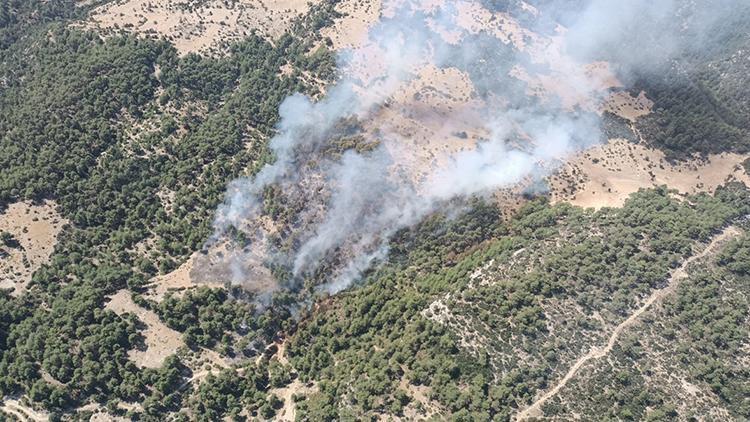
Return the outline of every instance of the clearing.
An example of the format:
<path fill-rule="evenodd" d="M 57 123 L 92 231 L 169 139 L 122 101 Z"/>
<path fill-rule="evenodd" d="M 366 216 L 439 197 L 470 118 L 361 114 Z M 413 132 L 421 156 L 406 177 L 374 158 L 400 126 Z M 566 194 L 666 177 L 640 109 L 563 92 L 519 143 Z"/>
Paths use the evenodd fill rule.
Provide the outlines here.
<path fill-rule="evenodd" d="M 150 300 L 161 302 L 168 292 L 178 296 L 189 290 L 204 286 L 215 288 L 225 288 L 225 282 L 233 281 L 228 261 L 222 260 L 225 249 L 218 251 L 211 249 L 207 255 L 197 252 L 190 256 L 188 260 L 172 272 L 152 278 L 147 286 L 148 290 L 144 296 Z"/>
<path fill-rule="evenodd" d="M 0 410 L 12 416 L 21 421 L 45 422 L 50 420 L 50 415 L 45 412 L 37 411 L 32 408 L 25 405 L 20 401 L 16 399 L 6 399 L 0 406 Z"/>
<path fill-rule="evenodd" d="M 172 42 L 181 54 L 196 52 L 221 52 L 230 44 L 244 38 L 254 30 L 267 39 L 275 39 L 285 32 L 296 17 L 307 12 L 311 3 L 307 0 L 205 0 L 201 2 L 189 2 L 177 0 L 119 0 L 96 8 L 83 26 L 92 29 L 96 29 L 105 34 L 110 34 L 123 30 L 147 36 L 163 36 Z"/>
<path fill-rule="evenodd" d="M 291 422 L 296 420 L 296 404 L 292 398 L 293 395 L 302 396 L 308 396 L 318 391 L 316 384 L 304 384 L 298 379 L 296 379 L 288 385 L 282 388 L 275 388 L 270 390 L 268 394 L 274 394 L 283 401 L 284 405 L 277 413 L 274 420 L 281 421 L 287 421 Z"/>
<path fill-rule="evenodd" d="M 335 20 L 334 24 L 321 30 L 321 35 L 331 39 L 333 48 L 337 50 L 356 47 L 364 43 L 367 39 L 368 32 L 371 26 L 377 22 L 380 17 L 381 5 L 381 0 L 344 0 L 336 6 L 336 11 L 343 14 L 343 16 Z"/>
<path fill-rule="evenodd" d="M 654 104 L 646 95 L 642 90 L 636 98 L 626 91 L 619 91 L 611 94 L 603 104 L 602 111 L 606 111 L 623 118 L 631 122 L 635 122 L 640 117 L 650 114 Z"/>
<path fill-rule="evenodd" d="M 153 311 L 145 309 L 133 302 L 130 292 L 124 288 L 111 297 L 105 308 L 119 314 L 131 313 L 147 326 L 140 332 L 145 338 L 145 350 L 133 349 L 128 352 L 129 358 L 140 367 L 159 368 L 167 357 L 177 352 L 179 348 L 185 346 L 180 333 L 166 326 Z"/>
<path fill-rule="evenodd" d="M 566 201 L 578 206 L 597 208 L 622 206 L 628 196 L 642 188 L 664 185 L 677 190 L 681 196 L 704 192 L 713 193 L 718 187 L 732 180 L 742 181 L 750 187 L 750 178 L 741 164 L 750 156 L 732 153 L 725 153 L 677 163 L 667 161 L 663 152 L 621 139 L 614 139 L 605 144 L 593 147 L 567 162 L 557 173 L 548 178 L 553 202 Z"/>
<path fill-rule="evenodd" d="M 57 242 L 57 237 L 62 229 L 68 222 L 56 212 L 56 203 L 49 201 L 38 204 L 27 202 L 20 202 L 12 204 L 0 215 L 0 232 L 9 233 L 12 237 L 9 246 L 0 242 L 0 288 L 7 289 L 13 289 L 12 295 L 19 295 L 23 293 L 34 272 L 47 262 Z"/>

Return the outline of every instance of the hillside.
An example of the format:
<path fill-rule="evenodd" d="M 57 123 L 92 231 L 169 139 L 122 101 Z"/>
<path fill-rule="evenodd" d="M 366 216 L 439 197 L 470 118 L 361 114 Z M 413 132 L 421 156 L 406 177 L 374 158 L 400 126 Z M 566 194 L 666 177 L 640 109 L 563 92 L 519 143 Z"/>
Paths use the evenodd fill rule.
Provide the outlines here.
<path fill-rule="evenodd" d="M 750 131 L 749 6 L 738 0 L 684 4 L 539 0 L 335 0 L 0 0 L 0 420 L 312 420 L 750 420 Z"/>

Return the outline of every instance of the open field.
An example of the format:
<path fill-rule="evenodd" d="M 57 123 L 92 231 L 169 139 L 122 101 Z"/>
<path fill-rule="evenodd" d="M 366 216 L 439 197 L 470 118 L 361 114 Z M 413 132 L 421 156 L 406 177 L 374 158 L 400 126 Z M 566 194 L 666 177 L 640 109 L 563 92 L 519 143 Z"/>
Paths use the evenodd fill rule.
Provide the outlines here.
<path fill-rule="evenodd" d="M 4 245 L 0 243 L 0 288 L 8 288 L 13 289 L 13 294 L 18 295 L 25 291 L 26 286 L 31 279 L 32 274 L 46 262 L 52 253 L 57 242 L 57 237 L 67 221 L 58 214 L 53 202 L 47 201 L 41 204 L 35 204 L 28 202 L 21 202 L 10 205 L 0 216 L 0 232 L 9 233 L 17 244 L 13 245 Z"/>
<path fill-rule="evenodd" d="M 84 26 L 101 30 L 105 32 L 121 30 L 130 31 L 144 35 L 164 36 L 171 41 L 182 54 L 193 52 L 219 52 L 231 42 L 240 40 L 255 30 L 271 40 L 279 36 L 287 29 L 294 18 L 307 11 L 309 2 L 305 0 L 208 0 L 197 2 L 188 2 L 176 0 L 119 0 L 102 6 L 94 11 Z"/>
<path fill-rule="evenodd" d="M 145 326 L 141 333 L 144 337 L 144 349 L 134 349 L 129 351 L 128 355 L 138 366 L 152 368 L 159 368 L 167 357 L 177 352 L 179 348 L 184 346 L 181 334 L 165 325 L 154 312 L 143 308 L 134 303 L 128 290 L 122 290 L 111 297 L 106 307 L 119 315 L 130 313 L 136 316 Z"/>
<path fill-rule="evenodd" d="M 630 194 L 642 188 L 664 185 L 676 190 L 682 195 L 704 192 L 713 193 L 717 187 L 729 181 L 738 180 L 750 186 L 750 178 L 741 165 L 749 156 L 731 153 L 709 156 L 705 159 L 695 159 L 690 161 L 675 163 L 667 161 L 663 152 L 638 144 L 634 144 L 624 140 L 614 139 L 605 144 L 594 147 L 571 160 L 556 174 L 549 177 L 552 201 L 567 201 L 583 207 L 601 208 L 606 206 L 615 207 L 621 206 Z"/>

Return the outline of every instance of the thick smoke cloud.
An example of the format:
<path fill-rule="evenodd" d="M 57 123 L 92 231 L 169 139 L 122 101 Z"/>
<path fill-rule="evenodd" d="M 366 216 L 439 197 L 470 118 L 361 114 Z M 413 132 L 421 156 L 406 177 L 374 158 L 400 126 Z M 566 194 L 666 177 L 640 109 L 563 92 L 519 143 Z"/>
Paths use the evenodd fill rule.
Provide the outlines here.
<path fill-rule="evenodd" d="M 568 84 L 576 94 L 596 103 L 605 92 L 601 79 L 586 71 L 582 63 L 556 62 L 561 50 L 582 60 L 593 60 L 602 49 L 623 44 L 639 25 L 664 21 L 680 13 L 680 6 L 671 1 L 596 1 L 583 6 L 578 15 L 565 18 L 572 26 L 556 34 L 563 44 L 544 39 L 534 40 L 522 32 L 519 43 L 527 43 L 523 49 L 460 23 L 463 12 L 477 9 L 475 3 L 446 1 L 436 7 L 405 0 L 370 30 L 368 47 L 341 53 L 339 66 L 343 76 L 318 103 L 300 94 L 286 98 L 281 107 L 277 135 L 269 142 L 276 159 L 254 177 L 236 180 L 229 186 L 225 202 L 217 211 L 215 225 L 217 238 L 233 227 L 246 233 L 255 257 L 259 247 L 266 256 L 264 261 L 256 259 L 251 265 L 280 265 L 289 271 L 278 287 L 297 287 L 304 279 L 316 273 L 325 261 L 327 277 L 317 288 L 332 293 L 345 289 L 360 277 L 362 272 L 387 256 L 389 239 L 398 230 L 417 223 L 431 213 L 461 203 L 461 199 L 474 195 L 488 195 L 497 189 L 513 186 L 525 180 L 540 180 L 569 156 L 601 140 L 598 114 L 580 107 L 565 107 L 554 98 L 536 98 L 526 94 L 526 84 L 509 74 L 516 65 L 541 68 L 539 73 Z M 484 140 L 474 143 L 467 141 L 464 150 L 448 154 L 443 162 L 429 167 L 426 173 L 415 177 L 410 154 L 396 153 L 392 145 L 407 144 L 403 134 L 378 128 L 376 147 L 358 152 L 352 148 L 339 156 L 326 153 L 342 122 L 352 118 L 359 122 L 374 122 L 398 91 L 417 77 L 418 69 L 425 65 L 457 68 L 470 77 L 484 106 L 478 113 Z M 294 241 L 281 245 L 269 243 L 267 230 L 258 226 L 266 212 L 263 201 L 272 186 L 303 205 L 281 231 Z M 623 51 L 619 60 L 630 69 L 645 69 L 658 57 L 673 56 L 680 47 L 675 34 L 660 31 L 649 43 L 656 41 L 660 44 L 642 55 L 637 51 Z M 461 127 L 450 113 L 438 124 L 448 129 Z M 236 278 L 253 288 L 254 278 L 239 273 Z M 563 15 L 563 11 L 540 9 L 538 15 Z M 490 20 L 489 28 L 501 24 Z"/>

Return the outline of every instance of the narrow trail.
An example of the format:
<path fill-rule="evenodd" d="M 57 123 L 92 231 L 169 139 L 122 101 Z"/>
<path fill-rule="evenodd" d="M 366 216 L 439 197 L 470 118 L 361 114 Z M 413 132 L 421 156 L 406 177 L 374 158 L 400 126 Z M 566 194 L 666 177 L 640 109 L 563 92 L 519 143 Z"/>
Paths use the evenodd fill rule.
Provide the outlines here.
<path fill-rule="evenodd" d="M 24 405 L 19 401 L 14 399 L 6 399 L 0 407 L 1 410 L 15 417 L 19 420 L 22 421 L 45 422 L 49 420 L 49 415 L 45 413 L 39 412 L 31 408 Z"/>
<path fill-rule="evenodd" d="M 515 420 L 519 421 L 542 416 L 541 406 L 548 400 L 556 395 L 578 371 L 584 365 L 590 360 L 605 357 L 613 348 L 623 331 L 633 325 L 642 314 L 653 304 L 673 292 L 678 286 L 682 280 L 688 277 L 687 268 L 690 264 L 705 257 L 726 241 L 739 235 L 742 231 L 731 225 L 714 237 L 710 243 L 700 253 L 696 254 L 685 260 L 681 266 L 672 272 L 667 286 L 652 293 L 644 303 L 626 319 L 615 328 L 609 338 L 605 347 L 594 347 L 585 355 L 578 359 L 561 380 L 553 387 L 528 407 L 517 414 Z"/>
<path fill-rule="evenodd" d="M 210 370 L 204 370 L 197 373 L 196 373 L 190 378 L 184 381 L 176 390 L 177 391 L 181 391 L 185 389 L 192 383 L 206 377 L 214 371 Z"/>

